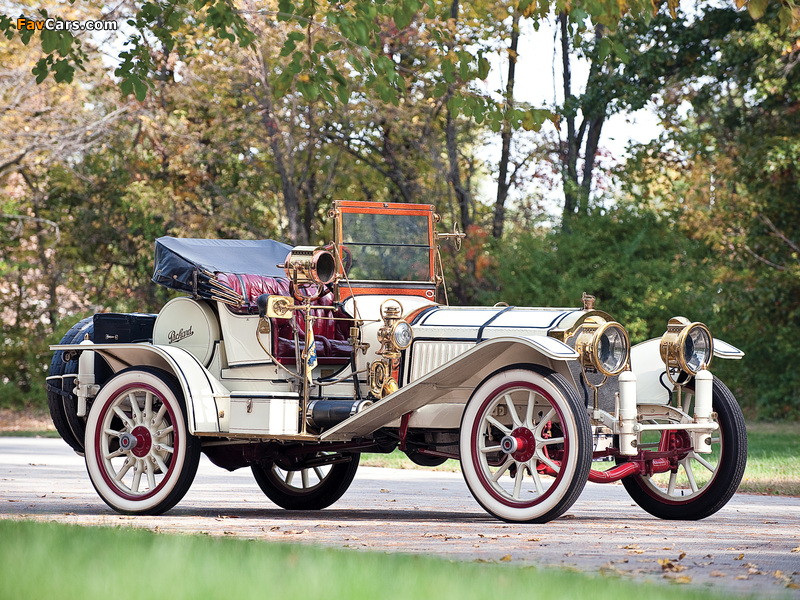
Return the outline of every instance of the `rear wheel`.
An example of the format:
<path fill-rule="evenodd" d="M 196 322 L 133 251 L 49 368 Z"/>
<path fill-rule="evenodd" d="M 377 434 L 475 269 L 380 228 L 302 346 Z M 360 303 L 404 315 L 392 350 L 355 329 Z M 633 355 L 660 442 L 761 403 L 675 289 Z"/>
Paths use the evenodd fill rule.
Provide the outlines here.
<path fill-rule="evenodd" d="M 201 448 L 200 440 L 188 433 L 185 404 L 182 393 L 174 379 L 162 370 L 144 368 L 132 368 L 120 372 L 104 386 L 94 401 L 87 420 L 85 444 L 85 458 L 90 479 L 101 498 L 112 508 L 120 513 L 156 515 L 165 512 L 177 504 L 189 489 L 197 470 Z"/>
<path fill-rule="evenodd" d="M 576 393 L 562 376 L 550 370 L 533 365 L 497 372 L 484 381 L 476 390 L 466 405 L 461 424 L 460 453 L 463 474 L 473 496 L 488 512 L 501 519 L 512 522 L 544 523 L 560 516 L 577 500 L 586 483 L 592 460 L 592 442 L 590 422 L 585 408 Z"/>
<path fill-rule="evenodd" d="M 359 464 L 360 453 L 338 454 L 319 452 L 296 464 L 281 463 L 281 461 L 253 464 L 251 469 L 258 485 L 267 497 L 280 507 L 291 510 L 321 510 L 333 504 L 346 492 L 353 480 Z"/>
<path fill-rule="evenodd" d="M 727 387 L 718 378 L 713 379 L 713 409 L 720 429 L 711 435 L 712 454 L 697 454 L 692 448 L 689 436 L 684 431 L 662 431 L 650 445 L 674 449 L 686 448 L 678 457 L 677 466 L 669 472 L 650 476 L 636 475 L 623 479 L 623 485 L 633 500 L 647 512 L 659 518 L 671 520 L 699 520 L 714 514 L 728 502 L 740 484 L 745 469 L 747 457 L 747 437 L 744 419 L 736 399 Z M 692 414 L 691 398 L 686 398 L 685 412 Z M 649 440 L 642 440 L 645 445 Z"/>
<path fill-rule="evenodd" d="M 51 361 L 48 377 L 57 376 L 59 379 L 50 379 L 47 383 L 47 394 L 48 406 L 52 421 L 58 433 L 67 444 L 79 454 L 83 455 L 86 417 L 77 417 L 77 396 L 73 393 L 75 378 L 78 373 L 78 358 L 74 355 L 68 360 L 64 361 L 65 351 L 57 350 Z M 93 317 L 82 320 L 71 328 L 60 341 L 60 345 L 77 344 L 83 341 L 88 334 L 88 340 L 93 340 Z"/>

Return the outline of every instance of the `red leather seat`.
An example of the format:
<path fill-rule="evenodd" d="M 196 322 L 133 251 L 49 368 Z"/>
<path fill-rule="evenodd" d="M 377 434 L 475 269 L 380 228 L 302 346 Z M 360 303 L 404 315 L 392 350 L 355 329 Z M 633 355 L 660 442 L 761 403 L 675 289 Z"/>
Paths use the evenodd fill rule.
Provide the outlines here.
<path fill-rule="evenodd" d="M 352 348 L 348 341 L 350 328 L 353 323 L 349 316 L 340 309 L 333 310 L 311 309 L 310 313 L 314 318 L 313 331 L 318 360 L 321 365 L 337 365 L 346 364 L 349 360 Z M 244 297 L 244 306 L 240 307 L 228 306 L 228 310 L 237 314 L 258 314 L 257 299 L 263 294 L 291 296 L 290 288 L 288 279 L 245 274 L 217 273 L 217 279 Z M 294 336 L 290 319 L 272 319 L 273 345 L 273 355 L 283 364 L 292 364 L 296 363 Z M 305 340 L 305 319 L 302 311 L 294 311 L 294 322 L 298 327 L 301 351 Z M 324 306 L 333 306 L 333 294 L 327 293 L 316 300 L 314 304 Z"/>

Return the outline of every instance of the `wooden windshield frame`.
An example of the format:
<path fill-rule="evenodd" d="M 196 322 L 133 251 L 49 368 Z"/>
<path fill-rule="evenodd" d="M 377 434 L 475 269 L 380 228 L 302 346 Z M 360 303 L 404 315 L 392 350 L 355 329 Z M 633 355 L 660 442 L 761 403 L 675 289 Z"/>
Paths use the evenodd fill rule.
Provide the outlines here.
<path fill-rule="evenodd" d="M 427 217 L 428 225 L 428 233 L 429 279 L 420 281 L 351 280 L 352 291 L 356 295 L 364 294 L 413 295 L 435 300 L 436 292 L 436 265 L 435 224 L 438 220 L 438 216 L 435 212 L 434 206 L 423 204 L 346 201 L 335 201 L 331 211 L 335 217 L 334 240 L 339 249 L 344 241 L 342 214 L 364 214 L 401 216 L 402 215 Z M 351 296 L 350 290 L 346 284 L 339 284 L 342 299 Z"/>

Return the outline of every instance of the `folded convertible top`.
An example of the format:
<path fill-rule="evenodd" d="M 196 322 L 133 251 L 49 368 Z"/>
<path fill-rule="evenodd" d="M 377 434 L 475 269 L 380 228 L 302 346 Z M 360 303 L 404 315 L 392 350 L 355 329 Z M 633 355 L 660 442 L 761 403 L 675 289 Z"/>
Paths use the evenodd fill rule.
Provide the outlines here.
<path fill-rule="evenodd" d="M 284 270 L 277 266 L 284 262 L 292 247 L 286 244 L 272 240 L 191 239 L 187 238 L 160 237 L 156 241 L 153 281 L 168 288 L 190 293 L 195 296 L 236 304 L 243 303 L 242 297 L 228 286 L 217 280 L 216 273 L 250 274 L 277 278 L 286 276 Z"/>

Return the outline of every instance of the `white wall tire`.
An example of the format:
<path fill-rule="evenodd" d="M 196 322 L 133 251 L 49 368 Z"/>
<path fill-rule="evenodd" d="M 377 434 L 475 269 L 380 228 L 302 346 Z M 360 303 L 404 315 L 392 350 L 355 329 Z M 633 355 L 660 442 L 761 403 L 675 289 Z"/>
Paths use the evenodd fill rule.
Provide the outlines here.
<path fill-rule="evenodd" d="M 167 511 L 180 501 L 188 490 L 196 473 L 200 455 L 200 441 L 187 433 L 185 402 L 176 384 L 168 374 L 157 369 L 131 368 L 119 373 L 103 387 L 93 403 L 86 425 L 85 458 L 88 472 L 93 485 L 100 496 L 109 506 L 120 513 L 157 515 Z"/>
<path fill-rule="evenodd" d="M 556 518 L 568 510 L 577 499 L 585 486 L 591 466 L 592 452 L 591 428 L 587 412 L 576 393 L 562 376 L 532 364 L 497 372 L 485 380 L 475 391 L 467 404 L 462 418 L 460 436 L 460 457 L 465 480 L 472 494 L 482 507 L 497 518 L 511 522 L 544 523 Z M 514 438 L 512 449 L 503 450 L 502 445 L 505 438 Z"/>

